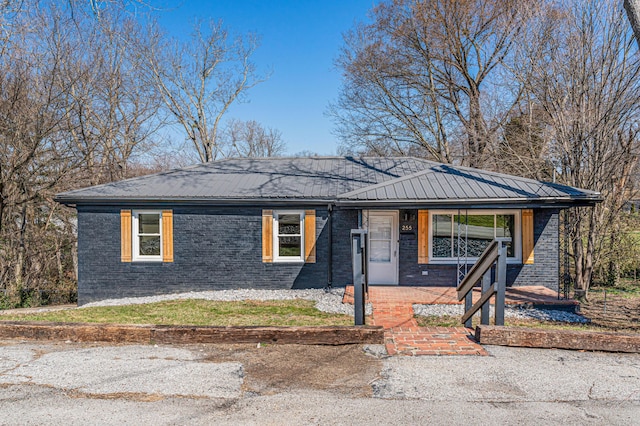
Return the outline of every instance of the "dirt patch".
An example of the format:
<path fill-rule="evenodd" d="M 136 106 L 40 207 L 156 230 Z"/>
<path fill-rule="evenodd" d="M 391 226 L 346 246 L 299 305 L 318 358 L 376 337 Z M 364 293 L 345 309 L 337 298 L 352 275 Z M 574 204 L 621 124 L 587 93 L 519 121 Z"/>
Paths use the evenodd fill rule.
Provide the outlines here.
<path fill-rule="evenodd" d="M 242 390 L 250 394 L 269 395 L 304 389 L 327 390 L 334 394 L 339 394 L 351 397 L 366 397 L 372 394 L 371 383 L 378 379 L 382 368 L 382 363 L 380 359 L 365 353 L 362 344 L 353 344 L 332 346 L 328 345 L 230 344 L 191 344 L 176 346 L 193 351 L 202 362 L 237 362 L 242 364 L 244 376 Z M 129 345 L 99 342 L 85 343 L 54 341 L 41 345 L 35 345 L 36 356 L 40 357 L 46 353 L 78 350 L 88 348 L 123 346 Z M 84 392 L 67 392 L 70 397 L 94 399 L 121 399 L 150 402 L 157 399 L 158 395 L 127 393 L 91 394 Z M 14 340 L 0 340 L 0 346 L 20 344 Z"/>
<path fill-rule="evenodd" d="M 589 302 L 581 304 L 581 314 L 591 320 L 591 325 L 596 326 L 608 331 L 636 332 L 640 332 L 640 294 L 624 295 L 607 293 L 605 302 L 604 292 L 591 292 L 589 295 Z"/>
<path fill-rule="evenodd" d="M 382 365 L 380 360 L 365 354 L 361 345 L 319 346 L 299 345 L 240 345 L 204 345 L 200 348 L 205 354 L 205 360 L 213 362 L 235 361 L 243 363 L 245 375 L 243 390 L 264 395 L 274 394 L 289 390 L 304 389 L 329 390 L 356 397 L 371 395 L 371 383 L 378 378 Z"/>

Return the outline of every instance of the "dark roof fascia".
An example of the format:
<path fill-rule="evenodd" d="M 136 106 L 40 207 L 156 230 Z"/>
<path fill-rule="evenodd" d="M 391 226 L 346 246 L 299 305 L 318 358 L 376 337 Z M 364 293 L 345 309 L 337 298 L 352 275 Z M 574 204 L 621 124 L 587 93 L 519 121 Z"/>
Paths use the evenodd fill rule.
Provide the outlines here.
<path fill-rule="evenodd" d="M 449 209 L 466 208 L 501 208 L 505 209 L 512 208 L 556 208 L 561 209 L 573 207 L 583 207 L 594 206 L 603 200 L 600 198 L 591 199 L 572 198 L 574 199 L 549 197 L 535 200 L 527 199 L 475 199 L 453 200 L 337 200 L 336 207 L 344 209 L 375 208 L 392 208 L 419 209 L 438 208 Z"/>
<path fill-rule="evenodd" d="M 138 198 L 134 199 L 112 198 L 75 198 L 57 197 L 53 200 L 70 207 L 83 206 L 121 206 L 125 207 L 134 206 L 203 206 L 224 206 L 233 207 L 272 206 L 285 207 L 294 205 L 297 206 L 325 206 L 328 204 L 335 204 L 335 200 L 331 199 L 277 198 L 228 199 L 216 199 L 212 198 L 204 199 L 178 198 Z"/>
<path fill-rule="evenodd" d="M 275 198 L 247 199 L 194 199 L 138 198 L 134 199 L 106 198 L 66 199 L 66 197 L 55 197 L 56 201 L 68 206 L 118 206 L 127 207 L 151 205 L 156 206 L 212 206 L 241 207 L 272 206 L 276 207 L 301 206 L 324 206 L 331 204 L 343 209 L 380 208 L 404 208 L 408 209 L 431 208 L 558 208 L 565 208 L 587 206 L 592 206 L 603 200 L 592 198 L 544 198 L 536 200 L 526 199 L 475 199 L 453 200 L 339 200 L 331 199 Z"/>

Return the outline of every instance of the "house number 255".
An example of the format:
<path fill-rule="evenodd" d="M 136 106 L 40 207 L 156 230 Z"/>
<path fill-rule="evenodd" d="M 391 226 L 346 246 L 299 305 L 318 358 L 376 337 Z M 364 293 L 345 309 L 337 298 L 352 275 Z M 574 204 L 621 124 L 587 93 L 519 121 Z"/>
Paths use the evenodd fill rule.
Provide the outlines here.
<path fill-rule="evenodd" d="M 411 231 L 413 230 L 413 226 L 411 225 L 402 225 L 401 227 L 401 231 Z"/>

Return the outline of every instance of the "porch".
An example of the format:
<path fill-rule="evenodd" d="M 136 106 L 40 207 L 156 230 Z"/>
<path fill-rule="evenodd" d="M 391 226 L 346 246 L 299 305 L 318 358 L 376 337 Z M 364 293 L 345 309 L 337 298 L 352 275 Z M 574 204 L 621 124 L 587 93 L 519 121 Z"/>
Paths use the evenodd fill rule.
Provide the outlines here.
<path fill-rule="evenodd" d="M 369 286 L 368 302 L 373 306 L 372 325 L 384 326 L 386 351 L 391 355 L 486 355 L 486 351 L 473 338 L 472 330 L 462 326 L 458 327 L 419 327 L 414 318 L 413 304 L 463 304 L 458 301 L 455 287 L 409 287 L 387 286 Z M 558 299 L 558 294 L 549 288 L 540 286 L 507 287 L 505 301 L 507 306 L 521 306 L 575 311 L 579 303 L 573 300 Z M 343 303 L 353 303 L 353 286 L 346 286 Z M 473 290 L 474 303 L 480 296 L 480 288 Z"/>

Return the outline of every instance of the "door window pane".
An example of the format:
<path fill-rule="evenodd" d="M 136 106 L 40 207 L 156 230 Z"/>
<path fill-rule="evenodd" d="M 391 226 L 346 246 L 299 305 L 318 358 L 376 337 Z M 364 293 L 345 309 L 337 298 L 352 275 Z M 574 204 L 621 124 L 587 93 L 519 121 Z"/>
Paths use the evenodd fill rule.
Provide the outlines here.
<path fill-rule="evenodd" d="M 377 262 L 391 262 L 391 240 L 370 240 L 370 261 Z"/>
<path fill-rule="evenodd" d="M 377 239 L 381 239 L 390 240 L 392 232 L 392 219 L 389 217 L 371 217 L 369 226 L 370 236 L 371 240 Z"/>
<path fill-rule="evenodd" d="M 370 218 L 369 225 L 369 251 L 370 249 L 369 258 L 371 262 L 391 262 L 392 232 L 393 218 L 389 216 L 375 216 Z"/>

